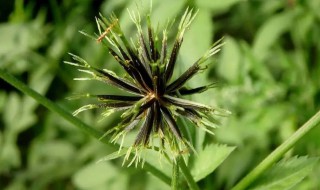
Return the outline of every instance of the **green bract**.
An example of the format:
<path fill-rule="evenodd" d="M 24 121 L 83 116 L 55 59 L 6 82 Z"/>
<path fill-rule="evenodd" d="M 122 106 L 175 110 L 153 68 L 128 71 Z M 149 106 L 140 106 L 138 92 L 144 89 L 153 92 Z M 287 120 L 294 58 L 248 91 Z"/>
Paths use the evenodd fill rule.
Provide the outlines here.
<path fill-rule="evenodd" d="M 117 126 L 106 132 L 106 135 L 113 134 L 111 141 L 116 142 L 121 136 L 123 137 L 134 128 L 139 130 L 134 142 L 129 151 L 139 152 L 142 148 L 158 146 L 158 150 L 163 151 L 167 146 L 174 152 L 181 152 L 184 146 L 193 147 L 184 136 L 176 122 L 177 117 L 185 117 L 197 126 L 211 133 L 217 122 L 213 117 L 216 115 L 226 115 L 230 112 L 181 98 L 184 96 L 202 92 L 210 88 L 215 86 L 215 83 L 194 88 L 189 88 L 185 87 L 186 82 L 202 70 L 207 68 L 203 63 L 210 57 L 219 51 L 222 44 L 218 42 L 214 45 L 188 69 L 177 78 L 171 81 L 180 48 L 182 44 L 184 33 L 194 19 L 196 14 L 191 10 L 187 9 L 181 19 L 173 46 L 168 52 L 167 37 L 167 27 L 163 30 L 161 43 L 158 39 L 157 35 L 152 27 L 149 14 L 147 17 L 147 32 L 144 34 L 141 24 L 140 14 L 129 13 L 137 28 L 137 42 L 132 47 L 120 27 L 117 16 L 113 15 L 108 19 L 101 17 L 96 19 L 100 35 L 95 39 L 99 42 L 107 44 L 108 51 L 122 67 L 126 72 L 128 76 L 126 78 L 118 76 L 110 70 L 94 68 L 83 59 L 75 55 L 71 54 L 75 62 L 65 62 L 78 67 L 80 71 L 90 74 L 91 78 L 78 78 L 78 80 L 98 80 L 121 89 L 129 93 L 127 96 L 106 94 L 107 95 L 96 95 L 88 94 L 74 97 L 74 98 L 85 97 L 96 97 L 101 103 L 85 105 L 74 112 L 74 116 L 85 110 L 97 108 L 106 109 L 102 116 L 107 116 L 114 112 L 119 111 L 123 112 L 121 116 L 122 120 Z M 156 137 L 161 139 L 157 145 L 152 144 L 150 139 Z"/>

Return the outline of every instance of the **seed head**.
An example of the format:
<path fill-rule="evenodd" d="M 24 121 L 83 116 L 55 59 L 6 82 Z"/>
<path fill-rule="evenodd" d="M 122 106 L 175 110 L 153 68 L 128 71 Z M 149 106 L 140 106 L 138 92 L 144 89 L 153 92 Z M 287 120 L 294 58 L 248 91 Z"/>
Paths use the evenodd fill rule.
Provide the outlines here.
<path fill-rule="evenodd" d="M 112 134 L 111 141 L 116 142 L 122 137 L 136 128 L 138 132 L 134 141 L 128 152 L 135 152 L 137 156 L 141 149 L 156 146 L 159 151 L 163 153 L 167 147 L 173 152 L 181 152 L 187 147 L 192 147 L 188 140 L 182 132 L 181 127 L 177 123 L 176 118 L 181 117 L 186 118 L 196 126 L 205 130 L 210 133 L 217 124 L 216 115 L 226 115 L 230 112 L 189 100 L 183 99 L 184 96 L 203 92 L 217 85 L 214 83 L 194 88 L 187 88 L 184 84 L 201 71 L 207 68 L 203 63 L 210 57 L 220 51 L 222 44 L 220 41 L 216 43 L 201 57 L 189 68 L 177 78 L 173 80 L 172 77 L 180 48 L 182 44 L 184 33 L 194 19 L 196 15 L 193 10 L 187 9 L 181 19 L 173 46 L 169 52 L 167 42 L 167 27 L 163 30 L 161 39 L 160 41 L 150 21 L 150 15 L 146 15 L 147 23 L 146 35 L 142 28 L 140 15 L 129 11 L 129 13 L 137 28 L 137 42 L 130 45 L 119 24 L 118 19 L 113 13 L 108 20 L 102 16 L 96 20 L 98 26 L 99 34 L 97 37 L 91 37 L 99 43 L 105 44 L 110 54 L 122 67 L 126 73 L 127 77 L 121 77 L 106 69 L 99 69 L 92 66 L 83 59 L 75 55 L 70 54 L 75 62 L 64 62 L 79 68 L 79 71 L 87 73 L 92 76 L 88 78 L 77 78 L 77 80 L 97 80 L 116 87 L 128 93 L 128 95 L 100 94 L 98 95 L 88 94 L 72 97 L 75 98 L 84 97 L 97 98 L 99 103 L 90 104 L 82 107 L 75 111 L 74 115 L 86 110 L 100 108 L 106 110 L 101 114 L 105 117 L 109 116 L 112 112 L 122 111 L 121 117 L 122 121 L 116 126 L 107 131 L 103 137 Z M 161 139 L 157 145 L 151 143 L 153 138 Z"/>

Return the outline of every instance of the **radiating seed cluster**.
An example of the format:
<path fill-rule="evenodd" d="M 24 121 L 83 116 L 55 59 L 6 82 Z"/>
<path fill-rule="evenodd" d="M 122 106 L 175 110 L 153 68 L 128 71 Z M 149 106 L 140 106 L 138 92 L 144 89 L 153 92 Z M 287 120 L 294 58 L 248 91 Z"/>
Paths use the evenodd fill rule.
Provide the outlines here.
<path fill-rule="evenodd" d="M 102 69 L 94 68 L 83 59 L 75 55 L 70 54 L 75 62 L 65 62 L 79 68 L 80 71 L 90 74 L 91 78 L 78 78 L 78 80 L 97 80 L 116 87 L 129 93 L 125 96 L 121 95 L 107 94 L 98 95 L 88 94 L 73 97 L 73 98 L 86 97 L 91 97 L 99 99 L 99 103 L 85 105 L 74 112 L 74 115 L 89 109 L 100 108 L 106 110 L 101 114 L 106 117 L 114 112 L 121 111 L 123 112 L 121 116 L 122 120 L 118 125 L 107 131 L 105 136 L 112 134 L 111 141 L 116 142 L 121 136 L 123 137 L 129 132 L 134 129 L 139 130 L 133 144 L 129 149 L 129 152 L 135 150 L 152 146 L 150 142 L 152 138 L 157 137 L 160 139 L 159 150 L 163 150 L 167 143 L 170 148 L 174 150 L 181 151 L 181 144 L 186 145 L 188 147 L 192 146 L 184 136 L 181 131 L 181 126 L 178 126 L 176 119 L 181 116 L 186 118 L 197 126 L 211 133 L 217 122 L 214 116 L 219 115 L 227 115 L 228 111 L 218 109 L 199 103 L 184 99 L 183 96 L 202 92 L 215 86 L 215 83 L 194 88 L 186 88 L 185 83 L 206 67 L 203 63 L 210 57 L 219 51 L 222 44 L 218 42 L 214 45 L 188 69 L 177 78 L 173 80 L 172 77 L 180 48 L 182 44 L 184 33 L 194 19 L 196 14 L 191 10 L 187 9 L 183 15 L 180 22 L 174 43 L 172 48 L 168 48 L 167 39 L 167 27 L 163 31 L 160 39 L 151 24 L 150 15 L 146 15 L 147 23 L 147 28 L 145 34 L 142 28 L 140 15 L 129 12 L 130 15 L 137 28 L 137 42 L 131 45 L 121 29 L 117 18 L 114 14 L 108 19 L 101 17 L 96 19 L 100 35 L 96 37 L 90 36 L 98 42 L 106 45 L 110 54 L 122 67 L 126 73 L 127 77 L 121 77 L 106 69 Z"/>

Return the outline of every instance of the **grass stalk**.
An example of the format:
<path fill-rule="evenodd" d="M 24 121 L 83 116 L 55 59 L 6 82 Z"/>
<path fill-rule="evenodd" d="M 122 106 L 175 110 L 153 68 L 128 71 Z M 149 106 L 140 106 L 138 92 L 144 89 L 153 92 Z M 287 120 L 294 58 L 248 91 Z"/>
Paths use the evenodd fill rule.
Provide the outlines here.
<path fill-rule="evenodd" d="M 239 182 L 234 186 L 232 190 L 244 190 L 262 174 L 276 162 L 289 150 L 296 144 L 298 140 L 300 140 L 303 136 L 320 123 L 320 110 L 302 126 L 291 136 L 271 153 L 257 166 Z"/>
<path fill-rule="evenodd" d="M 181 170 L 181 171 L 185 178 L 187 182 L 190 189 L 191 190 L 200 190 L 197 184 L 193 178 L 193 177 L 190 172 L 190 171 L 185 162 L 182 156 L 179 156 L 177 160 L 179 160 L 178 164 Z"/>
<path fill-rule="evenodd" d="M 179 188 L 179 166 L 180 158 L 179 160 L 180 155 L 179 154 L 176 158 L 176 160 L 172 162 L 172 174 L 171 189 L 174 190 L 178 190 Z"/>

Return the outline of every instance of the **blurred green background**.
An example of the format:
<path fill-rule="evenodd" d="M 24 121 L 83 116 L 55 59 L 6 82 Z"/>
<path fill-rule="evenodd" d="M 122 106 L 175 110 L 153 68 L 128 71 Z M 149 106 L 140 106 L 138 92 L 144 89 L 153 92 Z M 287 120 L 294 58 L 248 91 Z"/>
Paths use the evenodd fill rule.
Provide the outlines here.
<path fill-rule="evenodd" d="M 232 116 L 223 120 L 223 124 L 217 131 L 213 141 L 238 146 L 231 155 L 216 171 L 200 182 L 201 189 L 228 189 L 290 135 L 320 108 L 320 0 L 191 0 L 187 1 L 153 0 L 153 17 L 154 25 L 159 22 L 160 29 L 168 19 L 179 18 L 188 6 L 201 10 L 185 37 L 176 70 L 178 74 L 182 72 L 210 47 L 213 42 L 224 36 L 225 44 L 220 54 L 212 59 L 208 71 L 190 81 L 190 87 L 215 81 L 220 81 L 220 87 L 190 98 L 197 101 L 226 108 L 233 112 Z M 98 82 L 79 82 L 72 79 L 83 75 L 70 66 L 63 64 L 63 60 L 70 60 L 69 52 L 79 55 L 94 65 L 101 68 L 105 67 L 118 73 L 124 73 L 102 46 L 77 32 L 83 30 L 90 34 L 97 33 L 94 17 L 101 13 L 106 17 L 113 12 L 120 18 L 120 23 L 128 35 L 135 36 L 135 29 L 129 17 L 126 9 L 136 9 L 137 2 L 142 5 L 141 11 L 148 9 L 147 0 L 136 1 L 122 0 L 51 0 L 45 1 L 27 0 L 3 1 L 0 7 L 0 68 L 4 68 L 34 89 L 71 112 L 89 100 L 69 101 L 64 99 L 74 93 L 88 92 L 95 93 L 116 93 L 114 88 L 103 85 Z M 110 152 L 106 146 L 76 128 L 0 79 L 0 189 L 16 190 L 31 189 L 88 189 L 92 190 L 107 189 L 169 189 L 170 187 L 140 169 L 120 167 L 122 161 L 95 163 Z M 316 127 L 285 156 L 301 155 L 320 156 L 320 127 Z M 101 121 L 98 112 L 88 111 L 80 115 L 83 121 L 102 130 L 111 126 L 118 121 L 117 114 Z M 296 189 L 320 189 L 320 164 Z"/>

